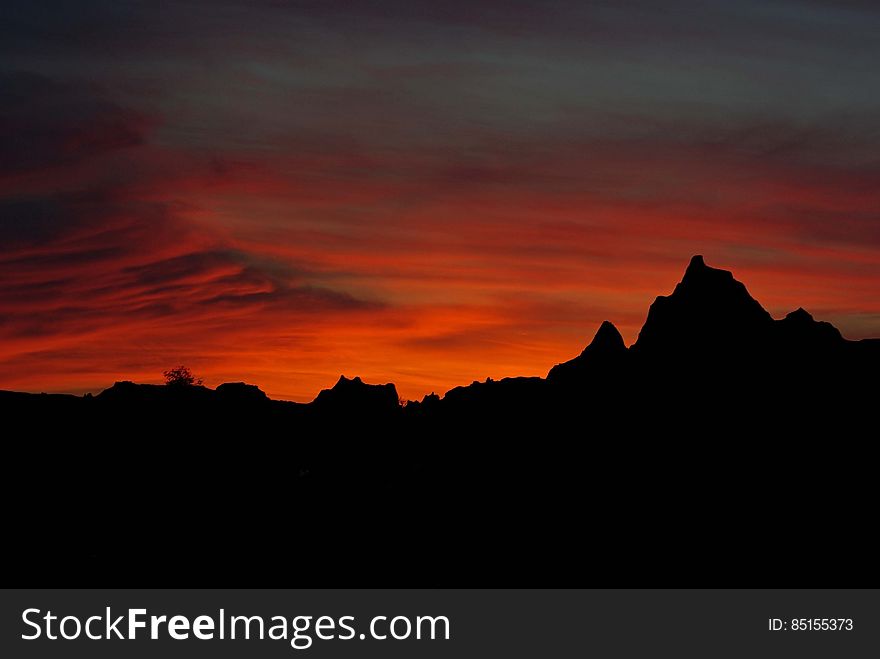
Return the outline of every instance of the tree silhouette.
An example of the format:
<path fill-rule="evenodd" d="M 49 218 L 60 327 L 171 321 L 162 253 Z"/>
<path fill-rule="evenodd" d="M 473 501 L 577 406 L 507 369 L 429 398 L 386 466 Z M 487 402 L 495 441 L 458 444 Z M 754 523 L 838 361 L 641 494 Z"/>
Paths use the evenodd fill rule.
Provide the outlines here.
<path fill-rule="evenodd" d="M 187 366 L 182 365 L 164 372 L 163 373 L 166 385 L 179 386 L 186 386 L 201 385 L 203 381 L 196 378 Z"/>

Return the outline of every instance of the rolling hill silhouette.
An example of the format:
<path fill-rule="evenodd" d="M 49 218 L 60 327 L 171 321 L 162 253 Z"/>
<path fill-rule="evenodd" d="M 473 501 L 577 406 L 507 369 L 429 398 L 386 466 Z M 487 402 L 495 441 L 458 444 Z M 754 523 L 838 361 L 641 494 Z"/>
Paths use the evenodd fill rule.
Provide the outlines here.
<path fill-rule="evenodd" d="M 550 369 L 547 377 L 478 382 L 401 406 L 393 384 L 373 385 L 344 377 L 309 404 L 269 400 L 256 386 L 233 382 L 218 387 L 141 385 L 122 381 L 93 398 L 0 392 L 0 412 L 10 430 L 5 441 L 6 530 L 17 570 L 39 569 L 53 585 L 181 582 L 262 585 L 579 585 L 598 584 L 687 585 L 708 578 L 713 585 L 823 583 L 876 576 L 872 522 L 875 515 L 874 463 L 880 340 L 846 341 L 834 327 L 799 309 L 775 321 L 729 272 L 709 267 L 696 255 L 672 294 L 656 298 L 636 342 L 628 348 L 614 325 L 604 321 L 583 353 Z"/>

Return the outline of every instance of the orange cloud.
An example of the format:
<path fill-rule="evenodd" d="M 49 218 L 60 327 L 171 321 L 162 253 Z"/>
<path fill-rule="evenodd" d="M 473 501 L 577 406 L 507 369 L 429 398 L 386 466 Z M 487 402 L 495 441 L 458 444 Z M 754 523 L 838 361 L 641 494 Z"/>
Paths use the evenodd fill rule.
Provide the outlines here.
<path fill-rule="evenodd" d="M 7 146 L 11 166 L 0 172 L 3 252 L 0 256 L 0 388 L 54 391 L 98 390 L 121 378 L 157 382 L 168 367 L 185 362 L 211 386 L 227 380 L 253 381 L 275 397 L 308 400 L 343 373 L 379 382 L 394 381 L 409 399 L 489 376 L 544 375 L 553 364 L 577 355 L 602 320 L 612 320 L 632 343 L 654 296 L 670 292 L 692 253 L 703 253 L 711 264 L 731 269 L 777 317 L 800 305 L 837 324 L 850 339 L 880 334 L 880 222 L 880 170 L 851 144 L 850 135 L 759 124 L 732 129 L 709 125 L 683 133 L 661 125 L 632 134 L 617 127 L 605 136 L 479 134 L 469 148 L 400 142 L 377 146 L 343 140 L 314 143 L 297 138 L 266 151 L 230 147 L 218 154 L 153 138 L 161 120 L 126 110 L 89 89 L 75 92 L 71 116 L 18 116 L 17 131 L 40 130 L 50 136 L 31 154 Z M 21 93 L 67 97 L 51 81 L 28 79 Z"/>

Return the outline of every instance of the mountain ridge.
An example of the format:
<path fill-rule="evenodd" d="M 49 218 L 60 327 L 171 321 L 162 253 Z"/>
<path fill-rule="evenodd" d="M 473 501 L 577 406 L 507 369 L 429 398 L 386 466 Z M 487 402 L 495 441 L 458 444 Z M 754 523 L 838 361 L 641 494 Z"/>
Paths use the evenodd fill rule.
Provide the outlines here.
<path fill-rule="evenodd" d="M 768 348 L 777 349 L 779 344 L 787 342 L 802 350 L 811 348 L 825 350 L 837 343 L 872 346 L 880 342 L 880 338 L 852 341 L 844 338 L 836 327 L 826 321 L 817 321 L 801 306 L 780 319 L 774 319 L 734 276 L 732 272 L 707 265 L 702 254 L 691 258 L 681 280 L 670 294 L 657 296 L 650 306 L 646 320 L 633 344 L 628 347 L 613 322 L 606 320 L 601 323 L 590 343 L 575 357 L 552 367 L 545 378 L 549 381 L 571 383 L 595 370 L 599 372 L 623 365 L 628 356 L 670 351 L 677 360 L 689 349 L 704 355 L 708 337 L 714 340 L 740 340 L 742 336 L 766 342 Z M 341 375 L 335 386 L 322 390 L 309 404 L 277 399 L 271 400 L 298 405 L 337 405 L 344 399 L 361 406 L 365 398 L 387 408 L 392 398 L 399 401 L 394 383 L 366 384 L 358 375 L 351 379 Z M 156 396 L 163 385 L 136 385 L 129 381 L 121 381 L 99 393 L 97 397 L 116 396 L 135 391 L 132 387 L 142 387 L 138 396 Z M 230 401 L 241 394 L 269 399 L 256 384 L 222 383 L 214 391 L 223 392 Z M 198 386 L 190 388 L 190 396 L 202 395 L 211 388 Z M 446 392 L 461 390 L 473 385 L 460 385 Z M 24 393 L 0 390 L 2 394 Z M 424 402 L 435 394 L 428 394 L 420 402 Z M 736 351 L 736 358 L 743 358 L 741 351 Z"/>
<path fill-rule="evenodd" d="M 638 340 L 628 348 L 613 324 L 605 320 L 582 353 L 552 368 L 546 377 L 487 379 L 401 405 L 393 383 L 374 385 L 343 376 L 308 404 L 271 400 L 254 385 L 227 382 L 217 387 L 118 383 L 97 395 L 81 397 L 0 392 L 0 418 L 22 433 L 5 442 L 10 508 L 6 525 L 16 570 L 35 569 L 58 585 L 85 572 L 154 585 L 157 577 L 191 583 L 192 565 L 228 575 L 234 585 L 253 586 L 255 573 L 272 583 L 279 565 L 302 565 L 340 585 L 364 584 L 376 575 L 426 574 L 430 585 L 508 585 L 512 573 L 526 586 L 593 584 L 596 572 L 656 584 L 661 575 L 675 575 L 679 586 L 708 573 L 748 582 L 758 575 L 777 583 L 779 558 L 792 573 L 880 575 L 873 553 L 874 455 L 880 340 L 846 341 L 835 328 L 798 309 L 775 321 L 731 275 L 695 257 L 672 294 L 655 299 Z M 75 514 L 45 515 L 61 506 Z"/>

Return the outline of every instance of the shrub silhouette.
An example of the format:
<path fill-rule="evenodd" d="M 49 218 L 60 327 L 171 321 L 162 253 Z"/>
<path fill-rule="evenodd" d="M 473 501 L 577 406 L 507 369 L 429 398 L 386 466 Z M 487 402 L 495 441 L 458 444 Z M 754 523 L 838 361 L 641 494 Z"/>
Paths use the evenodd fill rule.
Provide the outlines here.
<path fill-rule="evenodd" d="M 175 386 L 186 386 L 201 385 L 203 381 L 196 378 L 187 366 L 182 365 L 164 372 L 163 373 L 166 385 Z"/>

